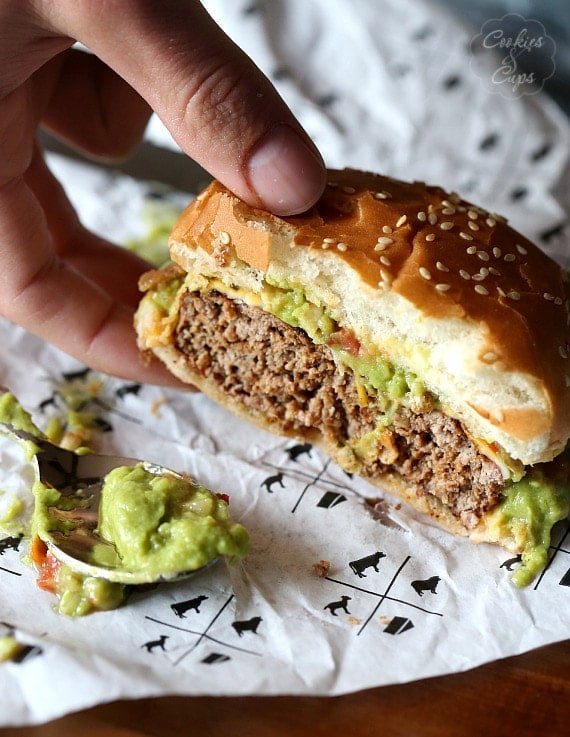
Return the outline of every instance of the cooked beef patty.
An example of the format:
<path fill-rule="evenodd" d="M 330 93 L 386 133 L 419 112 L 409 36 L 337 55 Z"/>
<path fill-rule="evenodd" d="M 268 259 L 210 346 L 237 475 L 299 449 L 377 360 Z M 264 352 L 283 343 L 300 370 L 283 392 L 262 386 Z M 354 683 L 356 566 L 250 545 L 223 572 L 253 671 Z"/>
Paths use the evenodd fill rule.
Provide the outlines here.
<path fill-rule="evenodd" d="M 334 444 L 342 446 L 375 429 L 383 415 L 380 404 L 372 400 L 362 407 L 353 371 L 337 366 L 329 347 L 315 345 L 304 332 L 255 307 L 249 306 L 212 290 L 206 293 L 188 292 L 183 296 L 175 338 L 176 347 L 186 356 L 189 366 L 252 410 L 265 416 L 285 433 L 302 433 L 316 428 Z M 465 434 L 459 422 L 434 409 L 417 412 L 401 406 L 382 435 L 383 452 L 372 462 L 365 461 L 360 473 L 369 477 L 388 472 L 398 473 L 414 486 L 418 495 L 430 494 L 441 500 L 466 527 L 474 526 L 481 514 L 497 503 L 504 485 L 502 474 L 497 465 L 481 453 Z"/>

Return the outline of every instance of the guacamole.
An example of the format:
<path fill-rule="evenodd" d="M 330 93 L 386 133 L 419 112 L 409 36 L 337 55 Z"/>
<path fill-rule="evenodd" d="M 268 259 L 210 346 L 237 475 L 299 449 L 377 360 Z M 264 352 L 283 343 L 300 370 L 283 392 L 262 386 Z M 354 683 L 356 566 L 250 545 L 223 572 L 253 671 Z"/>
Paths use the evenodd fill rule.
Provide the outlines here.
<path fill-rule="evenodd" d="M 551 540 L 551 529 L 555 523 L 567 517 L 570 512 L 570 480 L 549 479 L 538 469 L 533 469 L 520 481 L 511 483 L 498 507 L 491 513 L 489 524 L 501 534 L 506 535 L 518 546 L 522 549 L 522 564 L 512 576 L 512 580 L 515 585 L 522 587 L 529 585 L 539 572 L 543 570 L 548 562 L 548 553 Z"/>
<path fill-rule="evenodd" d="M 32 539 L 31 558 L 39 571 L 38 586 L 58 595 L 58 612 L 79 617 L 92 611 L 112 609 L 120 605 L 129 591 L 126 583 L 145 583 L 172 578 L 179 572 L 196 570 L 222 555 L 234 562 L 247 554 L 249 537 L 244 527 L 230 520 L 227 501 L 188 478 L 174 473 L 159 475 L 153 473 L 142 464 L 115 468 L 105 477 L 101 493 L 98 533 L 101 541 L 91 548 L 82 543 L 81 510 L 88 503 L 81 496 L 67 497 L 37 479 L 33 485 L 34 507 L 29 533 Z M 113 580 L 79 572 L 74 567 L 60 562 L 49 550 L 45 543 L 59 536 L 66 541 L 66 550 L 71 551 L 76 543 L 80 558 L 90 565 L 109 568 Z M 45 435 L 36 427 L 31 418 L 11 393 L 0 395 L 0 420 L 43 439 Z M 39 451 L 32 441 L 22 441 L 29 461 Z"/>
<path fill-rule="evenodd" d="M 108 547 L 94 548 L 94 562 L 103 565 L 118 565 L 127 570 L 146 574 L 150 580 L 161 577 L 168 578 L 179 572 L 200 568 L 219 556 L 226 556 L 233 561 L 243 558 L 248 550 L 248 534 L 243 526 L 230 520 L 227 503 L 204 487 L 186 478 L 175 475 L 155 475 L 139 464 L 132 467 L 119 467 L 110 472 L 105 479 L 100 506 L 98 534 L 106 542 L 112 544 L 118 560 L 109 560 Z"/>
<path fill-rule="evenodd" d="M 81 616 L 94 611 L 117 608 L 129 593 L 128 584 L 150 583 L 175 578 L 178 573 L 198 569 L 220 556 L 226 556 L 235 561 L 245 556 L 250 541 L 244 526 L 230 521 L 227 503 L 204 487 L 177 475 L 159 476 L 145 469 L 144 464 L 116 467 L 106 476 L 102 488 L 97 533 L 100 540 L 92 547 L 86 548 L 82 540 L 81 530 L 73 520 L 73 512 L 81 509 L 83 502 L 80 498 L 69 499 L 38 481 L 34 486 L 35 506 L 32 524 L 32 536 L 36 549 L 31 556 L 40 571 L 39 586 L 54 593 L 59 597 L 58 612 L 72 616 Z M 76 543 L 78 556 L 86 565 L 108 569 L 109 580 L 58 561 L 41 541 L 53 539 L 65 541 L 64 550 L 72 554 Z"/>
<path fill-rule="evenodd" d="M 0 395 L 0 421 L 6 424 L 12 425 L 15 429 L 25 431 L 40 437 L 45 437 L 33 422 L 30 415 L 21 405 L 12 393 L 6 392 Z"/>

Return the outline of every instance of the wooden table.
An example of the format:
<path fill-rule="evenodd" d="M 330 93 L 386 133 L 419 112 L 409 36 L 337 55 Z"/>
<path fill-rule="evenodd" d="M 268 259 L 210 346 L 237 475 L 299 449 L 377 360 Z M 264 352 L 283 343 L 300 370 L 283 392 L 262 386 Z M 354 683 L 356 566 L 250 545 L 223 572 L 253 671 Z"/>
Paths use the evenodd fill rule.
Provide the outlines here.
<path fill-rule="evenodd" d="M 216 737 L 376 737 L 502 737 L 568 737 L 570 733 L 570 640 L 487 665 L 465 673 L 365 691 L 335 698 L 292 697 L 218 698 L 186 698 L 174 697 L 120 702 L 102 705 L 41 726 L 19 729 L 0 729 L 0 737 L 141 737 L 146 734 L 161 737 L 211 736 Z"/>

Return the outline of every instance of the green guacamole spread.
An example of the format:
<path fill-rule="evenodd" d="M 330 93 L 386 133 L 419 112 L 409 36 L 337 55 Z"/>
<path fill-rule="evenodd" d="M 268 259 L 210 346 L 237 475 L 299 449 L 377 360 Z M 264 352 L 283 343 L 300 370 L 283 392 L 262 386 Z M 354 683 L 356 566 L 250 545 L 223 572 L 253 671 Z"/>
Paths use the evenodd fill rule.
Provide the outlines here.
<path fill-rule="evenodd" d="M 219 556 L 226 556 L 233 562 L 245 556 L 249 545 L 249 535 L 243 526 L 230 520 L 227 502 L 204 487 L 178 475 L 157 476 L 140 465 L 114 468 L 105 478 L 100 503 L 98 532 L 102 542 L 93 548 L 91 564 L 133 572 L 144 572 L 148 580 L 172 577 L 175 573 L 200 568 Z M 58 612 L 73 616 L 81 616 L 93 611 L 117 608 L 127 595 L 127 586 L 123 583 L 78 573 L 67 565 L 60 564 L 50 579 L 49 588 L 59 597 Z M 34 508 L 29 533 L 32 539 L 49 540 L 53 532 L 70 534 L 77 526 L 69 512 L 81 508 L 84 503 L 80 498 L 70 498 L 36 480 L 33 486 Z M 12 394 L 0 395 L 0 420 L 41 438 L 45 437 Z M 23 445 L 29 460 L 39 449 L 33 442 L 25 441 Z"/>
<path fill-rule="evenodd" d="M 327 344 L 340 363 L 349 367 L 362 382 L 368 394 L 373 397 L 388 400 L 387 403 L 403 401 L 408 395 L 421 396 L 425 393 L 425 387 L 419 378 L 414 374 L 395 367 L 391 362 L 378 355 L 371 353 L 365 349 L 357 352 L 344 349 L 342 342 L 337 344 L 333 341 L 335 333 L 339 332 L 339 326 L 324 308 L 308 301 L 301 289 L 289 289 L 266 283 L 260 295 L 264 309 L 293 327 L 299 327 L 308 335 L 315 344 Z"/>
<path fill-rule="evenodd" d="M 12 425 L 15 429 L 25 431 L 40 437 L 45 437 L 39 429 L 34 423 L 30 415 L 21 405 L 12 393 L 6 392 L 0 396 L 0 421 L 6 424 Z"/>
<path fill-rule="evenodd" d="M 186 479 L 173 476 L 156 476 L 138 465 L 133 467 L 119 467 L 110 472 L 105 479 L 101 501 L 98 533 L 103 540 L 112 543 L 122 567 L 132 571 L 146 571 L 152 577 L 167 576 L 176 572 L 197 569 L 219 556 L 226 556 L 233 561 L 243 558 L 247 552 L 249 540 L 244 526 L 230 521 L 227 503 L 205 488 Z M 95 563 L 108 564 L 106 549 L 94 550 Z"/>
<path fill-rule="evenodd" d="M 567 517 L 570 513 L 570 479 L 549 479 L 537 468 L 531 470 L 522 480 L 510 484 L 503 499 L 490 516 L 489 525 L 512 539 L 522 550 L 521 565 L 511 577 L 516 586 L 524 587 L 531 583 L 537 574 L 544 569 L 548 561 L 548 553 L 551 540 L 551 529 L 555 523 Z"/>

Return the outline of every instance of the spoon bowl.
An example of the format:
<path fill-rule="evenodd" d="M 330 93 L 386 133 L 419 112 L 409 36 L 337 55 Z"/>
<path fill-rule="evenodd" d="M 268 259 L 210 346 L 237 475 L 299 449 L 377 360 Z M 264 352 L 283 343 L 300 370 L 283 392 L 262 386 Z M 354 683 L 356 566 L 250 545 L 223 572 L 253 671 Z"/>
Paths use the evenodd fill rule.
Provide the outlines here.
<path fill-rule="evenodd" d="M 23 445 L 34 468 L 37 480 L 44 486 L 59 491 L 61 503 L 48 508 L 49 515 L 62 524 L 62 529 L 43 530 L 40 536 L 52 555 L 75 572 L 82 575 L 105 579 L 113 582 L 132 585 L 147 584 L 190 577 L 210 566 L 217 561 L 217 557 L 204 566 L 191 570 L 171 571 L 159 574 L 142 569 L 134 570 L 123 567 L 113 544 L 98 535 L 99 509 L 105 476 L 115 468 L 141 466 L 150 474 L 193 482 L 186 476 L 155 463 L 117 456 L 100 455 L 89 452 L 82 454 L 59 447 L 44 438 L 5 422 L 0 422 L 0 432 Z M 94 561 L 94 550 L 105 548 L 105 565 Z"/>

